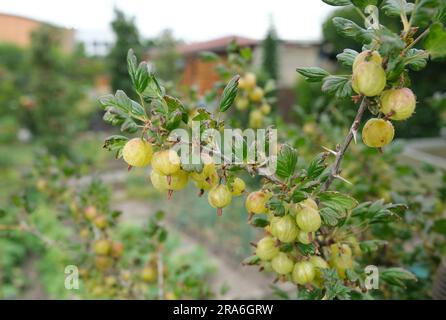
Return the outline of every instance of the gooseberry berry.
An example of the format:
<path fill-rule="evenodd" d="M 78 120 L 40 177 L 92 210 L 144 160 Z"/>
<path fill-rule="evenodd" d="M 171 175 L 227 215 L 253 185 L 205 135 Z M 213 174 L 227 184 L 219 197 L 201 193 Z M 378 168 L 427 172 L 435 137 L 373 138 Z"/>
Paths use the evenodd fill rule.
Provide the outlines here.
<path fill-rule="evenodd" d="M 109 240 L 105 239 L 102 239 L 95 241 L 93 245 L 93 249 L 95 253 L 95 254 L 100 255 L 104 255 L 104 256 L 109 254 L 111 249 L 111 245 Z"/>
<path fill-rule="evenodd" d="M 309 244 L 314 240 L 315 236 L 314 232 L 308 232 L 301 230 L 299 230 L 297 237 L 297 239 L 300 243 L 305 244 Z"/>
<path fill-rule="evenodd" d="M 363 62 L 367 61 L 372 62 L 378 65 L 382 65 L 382 58 L 378 51 L 364 50 L 366 51 L 364 51 L 357 55 L 354 61 L 352 69 L 356 69 L 357 66 Z"/>
<path fill-rule="evenodd" d="M 390 119 L 395 120 L 405 120 L 411 116 L 414 112 L 416 105 L 416 98 L 414 94 L 411 89 L 407 88 L 402 88 L 400 89 L 395 89 L 387 90 L 383 92 L 380 98 L 381 106 L 380 111 L 386 115 L 390 114 Z"/>
<path fill-rule="evenodd" d="M 311 283 L 314 279 L 316 274 L 315 273 L 315 268 L 311 262 L 307 261 L 302 261 L 295 264 L 293 270 L 292 275 L 292 279 L 294 283 L 298 284 L 303 285 Z"/>
<path fill-rule="evenodd" d="M 232 181 L 231 186 L 231 192 L 233 196 L 238 196 L 242 194 L 245 190 L 246 186 L 245 182 L 240 178 L 237 177 Z"/>
<path fill-rule="evenodd" d="M 285 215 L 287 216 L 273 218 L 271 222 L 271 234 L 277 238 L 282 242 L 286 243 L 295 241 L 299 231 L 297 227 L 294 218 L 289 215 Z"/>
<path fill-rule="evenodd" d="M 378 148 L 382 147 L 386 145 L 392 141 L 394 137 L 394 128 L 391 122 L 387 120 L 374 118 L 368 120 L 364 127 L 362 131 L 362 138 L 365 144 L 370 147 Z"/>
<path fill-rule="evenodd" d="M 152 166 L 155 170 L 161 174 L 166 176 L 174 174 L 180 170 L 180 159 L 178 155 L 175 151 L 170 149 L 157 152 L 153 155 Z"/>
<path fill-rule="evenodd" d="M 261 260 L 268 261 L 272 259 L 278 254 L 279 254 L 279 249 L 276 245 L 276 241 L 271 237 L 267 236 L 258 241 L 255 253 Z"/>
<path fill-rule="evenodd" d="M 222 184 L 218 184 L 220 185 L 215 186 L 209 191 L 208 196 L 208 201 L 211 206 L 218 209 L 218 214 L 221 215 L 221 209 L 227 206 L 231 203 L 232 199 L 232 195 L 231 192 L 227 186 Z"/>
<path fill-rule="evenodd" d="M 302 231 L 307 232 L 314 232 L 318 230 L 320 228 L 321 224 L 321 219 L 320 215 L 318 211 L 308 206 L 304 206 L 297 214 L 296 217 L 296 222 L 298 226 Z"/>
<path fill-rule="evenodd" d="M 256 102 L 260 102 L 263 99 L 264 95 L 264 91 L 260 87 L 256 87 L 250 92 L 249 93 L 249 97 L 252 101 Z"/>
<path fill-rule="evenodd" d="M 272 268 L 276 273 L 283 275 L 285 275 L 292 272 L 294 266 L 294 262 L 290 259 L 286 253 L 280 252 L 273 258 L 271 262 Z"/>
<path fill-rule="evenodd" d="M 123 158 L 125 162 L 131 166 L 137 167 L 141 167 L 145 166 L 149 164 L 152 158 L 152 147 L 150 143 L 140 138 L 133 138 L 126 143 L 122 151 Z"/>
<path fill-rule="evenodd" d="M 261 191 L 257 191 L 250 193 L 247 198 L 245 204 L 246 208 L 249 213 L 257 214 L 266 213 L 267 211 L 266 204 L 269 200 L 269 196 L 265 192 Z"/>
<path fill-rule="evenodd" d="M 371 97 L 379 95 L 384 89 L 386 85 L 386 74 L 382 66 L 371 61 L 366 61 L 359 64 L 353 71 L 352 82 L 352 86 L 355 92 L 364 96 Z"/>

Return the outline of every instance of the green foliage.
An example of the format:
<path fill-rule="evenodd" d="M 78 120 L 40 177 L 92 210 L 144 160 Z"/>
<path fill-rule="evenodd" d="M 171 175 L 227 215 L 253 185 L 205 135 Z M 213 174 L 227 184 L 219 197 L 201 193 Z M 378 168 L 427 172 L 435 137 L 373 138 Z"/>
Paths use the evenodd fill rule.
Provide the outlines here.
<path fill-rule="evenodd" d="M 278 47 L 279 40 L 278 40 L 276 31 L 273 25 L 271 25 L 263 42 L 262 53 L 262 68 L 266 73 L 268 78 L 275 80 L 277 80 L 279 75 L 279 69 L 278 71 L 279 66 Z"/>
<path fill-rule="evenodd" d="M 111 80 L 111 86 L 114 92 L 119 89 L 125 91 L 128 95 L 133 95 L 132 87 L 128 80 L 128 74 L 127 67 L 121 63 L 127 58 L 127 53 L 129 48 L 133 48 L 134 52 L 139 57 L 142 53 L 142 47 L 139 32 L 135 24 L 134 18 L 129 18 L 121 11 L 115 8 L 115 17 L 111 24 L 116 40 L 108 55 L 108 61 Z"/>

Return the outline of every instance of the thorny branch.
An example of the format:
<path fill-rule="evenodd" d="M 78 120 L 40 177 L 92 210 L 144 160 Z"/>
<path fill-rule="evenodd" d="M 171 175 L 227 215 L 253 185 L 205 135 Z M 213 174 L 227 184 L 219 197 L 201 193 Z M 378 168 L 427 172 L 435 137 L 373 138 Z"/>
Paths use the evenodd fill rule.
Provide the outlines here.
<path fill-rule="evenodd" d="M 367 98 L 364 97 L 359 107 L 358 111 L 350 129 L 348 134 L 345 139 L 343 143 L 336 151 L 336 158 L 334 163 L 331 168 L 331 172 L 328 178 L 324 184 L 321 189 L 322 192 L 327 191 L 333 182 L 335 178 L 338 178 L 340 174 L 341 168 L 340 166 L 346 152 L 352 140 L 355 139 L 356 141 L 356 135 L 362 119 L 364 113 L 367 108 L 368 104 Z"/>

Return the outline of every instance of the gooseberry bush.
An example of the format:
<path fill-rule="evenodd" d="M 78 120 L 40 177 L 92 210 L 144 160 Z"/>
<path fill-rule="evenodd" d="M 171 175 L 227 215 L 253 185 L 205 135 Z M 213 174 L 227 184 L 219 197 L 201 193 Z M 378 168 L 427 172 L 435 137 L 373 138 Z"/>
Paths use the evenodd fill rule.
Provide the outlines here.
<path fill-rule="evenodd" d="M 143 225 L 126 224 L 121 218 L 122 212 L 111 208 L 110 189 L 101 181 L 94 179 L 79 178 L 78 167 L 66 159 L 38 153 L 34 164 L 25 176 L 27 182 L 23 192 L 13 195 L 9 206 L 0 209 L 0 244 L 3 257 L 0 296 L 4 298 L 15 298 L 27 290 L 26 276 L 17 273 L 29 253 L 36 259 L 45 294 L 52 298 L 113 299 L 197 299 L 213 296 L 206 282 L 206 276 L 211 270 L 210 266 L 203 263 L 198 252 L 180 253 L 173 254 L 177 249 L 178 243 L 168 232 L 164 225 L 164 211 L 155 212 Z M 71 290 L 67 285 L 67 275 L 79 275 L 77 290 Z M 75 282 L 68 282 L 72 287 Z"/>
<path fill-rule="evenodd" d="M 231 198 L 245 194 L 246 184 L 240 177 L 243 171 L 261 179 L 261 186 L 246 196 L 247 221 L 254 227 L 264 229 L 264 236 L 254 246 L 254 254 L 243 261 L 245 265 L 259 265 L 262 270 L 275 272 L 278 281 L 290 281 L 297 285 L 298 297 L 304 299 L 358 299 L 373 298 L 375 293 L 370 286 L 370 271 L 361 256 L 377 250 L 383 242 L 379 239 L 362 237 L 370 228 L 395 222 L 402 217 L 407 206 L 403 204 L 386 203 L 382 200 L 360 203 L 352 196 L 339 190 L 330 190 L 335 180 L 355 188 L 342 174 L 342 162 L 352 142 L 361 143 L 358 138 L 360 129 L 363 143 L 384 153 L 384 149 L 397 135 L 391 122 L 407 120 L 416 110 L 416 95 L 410 88 L 410 72 L 423 70 L 429 60 L 446 56 L 444 23 L 446 16 L 445 4 L 428 1 L 408 2 L 404 0 L 323 0 L 333 6 L 353 5 L 364 18 L 364 28 L 344 18 L 334 18 L 334 24 L 338 32 L 363 44 L 362 52 L 346 49 L 336 57 L 343 64 L 351 68 L 351 75 L 334 75 L 320 68 L 298 68 L 298 72 L 311 82 L 322 82 L 322 91 L 337 98 L 350 98 L 358 104 L 356 115 L 344 140 L 314 157 L 305 164 L 298 162 L 298 150 L 285 143 L 275 144 L 271 126 L 266 128 L 267 138 L 263 141 L 268 152 L 258 153 L 254 161 L 248 158 L 246 150 L 252 147 L 247 139 L 233 149 L 229 159 L 219 142 L 204 134 L 210 129 L 220 132 L 231 123 L 231 106 L 241 111 L 249 109 L 266 115 L 271 111 L 263 106 L 269 103 L 254 74 L 241 65 L 231 79 L 220 93 L 219 103 L 214 108 L 198 107 L 191 113 L 180 100 L 169 95 L 145 61 L 138 64 L 133 51 L 129 51 L 127 62 L 130 78 L 139 101 L 133 101 L 122 91 L 101 98 L 100 102 L 105 110 L 104 120 L 129 134 L 137 134 L 136 138 L 120 135 L 111 136 L 105 142 L 104 147 L 115 152 L 117 158 L 123 157 L 129 168 L 152 165 L 150 179 L 154 187 L 172 197 L 174 192 L 185 188 L 190 179 L 197 188 L 199 197 L 207 192 L 209 204 L 221 215 L 224 207 L 230 210 Z M 416 281 L 415 275 L 403 268 L 385 266 L 378 268 L 379 290 L 391 286 L 405 286 L 407 281 Z M 401 17 L 402 31 L 394 32 L 379 23 L 379 13 Z M 192 121 L 199 123 L 200 140 L 189 142 L 174 134 L 177 128 L 193 131 Z M 192 163 L 190 149 L 199 143 L 200 163 Z M 249 125 L 255 129 L 264 125 L 263 121 L 250 121 Z M 276 164 L 275 173 L 266 169 L 269 160 Z M 236 161 L 237 147 L 243 150 L 241 161 Z M 368 111 L 373 116 L 363 125 L 363 119 Z M 239 50 L 239 57 L 249 57 L 246 51 Z M 186 144 L 187 149 L 177 147 Z"/>

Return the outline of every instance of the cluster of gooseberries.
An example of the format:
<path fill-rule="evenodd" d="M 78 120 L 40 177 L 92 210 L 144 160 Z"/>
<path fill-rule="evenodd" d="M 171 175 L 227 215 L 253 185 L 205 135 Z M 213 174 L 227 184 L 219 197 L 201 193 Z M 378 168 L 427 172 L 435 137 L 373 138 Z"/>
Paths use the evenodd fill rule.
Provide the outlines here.
<path fill-rule="evenodd" d="M 359 94 L 366 97 L 378 97 L 377 102 L 379 106 L 379 112 L 384 116 L 381 118 L 373 118 L 367 121 L 362 132 L 362 137 L 365 144 L 370 147 L 380 148 L 386 145 L 392 141 L 395 133 L 393 125 L 389 120 L 399 121 L 408 119 L 414 113 L 416 105 L 416 98 L 411 89 L 403 87 L 392 88 L 385 90 L 387 83 L 387 78 L 386 73 L 383 67 L 383 60 L 380 54 L 376 51 L 366 50 L 359 54 L 355 59 L 353 65 L 352 86 L 354 91 Z"/>
<path fill-rule="evenodd" d="M 246 72 L 239 80 L 239 86 L 238 84 L 239 91 L 238 95 L 235 101 L 235 107 L 240 111 L 244 111 L 248 109 L 252 105 L 255 107 L 250 111 L 249 116 L 249 126 L 252 128 L 259 128 L 263 127 L 264 123 L 264 116 L 269 114 L 271 112 L 271 108 L 270 104 L 266 101 L 264 91 L 262 88 L 257 85 L 257 80 L 255 74 L 251 72 Z"/>
<path fill-rule="evenodd" d="M 147 166 L 151 163 L 152 169 L 150 175 L 150 179 L 154 188 L 162 192 L 167 192 L 170 199 L 173 192 L 185 188 L 190 178 L 194 184 L 200 191 L 200 196 L 208 190 L 208 200 L 210 205 L 217 209 L 218 214 L 222 215 L 222 209 L 228 206 L 232 201 L 232 197 L 242 195 L 245 189 L 245 182 L 240 178 L 226 179 L 226 184 L 222 183 L 222 179 L 218 173 L 217 167 L 211 157 L 202 154 L 203 164 L 200 171 L 195 171 L 189 172 L 183 169 L 179 155 L 172 149 L 161 150 L 157 152 L 153 153 L 152 145 L 147 141 L 140 138 L 135 138 L 128 141 L 125 145 L 122 152 L 123 158 L 129 166 L 142 167 Z"/>
<path fill-rule="evenodd" d="M 323 282 L 323 274 L 322 269 L 335 268 L 340 278 L 346 279 L 346 270 L 353 268 L 353 257 L 351 245 L 357 243 L 354 238 L 346 242 L 336 242 L 324 247 L 320 246 L 317 234 L 321 226 L 321 218 L 316 201 L 310 198 L 298 203 L 288 203 L 285 208 L 285 214 L 281 216 L 275 216 L 273 211 L 269 209 L 267 203 L 270 197 L 266 191 L 256 191 L 248 195 L 246 202 L 246 208 L 252 214 L 264 214 L 268 216 L 269 225 L 265 227 L 266 236 L 259 240 L 255 246 L 255 254 L 259 259 L 263 269 L 275 272 L 282 281 L 290 280 L 297 285 L 312 286 L 320 287 Z M 297 244 L 308 245 L 314 243 L 317 249 L 313 255 L 302 254 L 297 248 Z M 323 256 L 329 257 L 327 262 Z M 292 245 L 283 247 L 283 244 Z"/>

